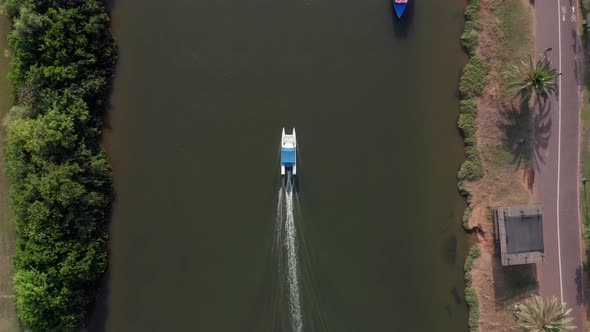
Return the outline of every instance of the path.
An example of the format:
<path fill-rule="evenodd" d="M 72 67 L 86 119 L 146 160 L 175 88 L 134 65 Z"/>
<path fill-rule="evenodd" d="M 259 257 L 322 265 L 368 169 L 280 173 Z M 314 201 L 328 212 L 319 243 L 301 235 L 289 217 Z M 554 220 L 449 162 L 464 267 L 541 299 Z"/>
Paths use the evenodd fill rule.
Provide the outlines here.
<path fill-rule="evenodd" d="M 550 99 L 545 106 L 536 111 L 542 113 L 549 112 L 549 116 L 538 116 L 537 128 L 550 127 L 547 147 L 537 147 L 540 156 L 538 166 L 537 181 L 535 185 L 535 199 L 544 205 L 545 262 L 538 265 L 540 292 L 543 297 L 555 296 L 573 308 L 572 314 L 579 332 L 583 330 L 584 322 L 581 258 L 581 237 L 579 213 L 579 136 L 580 100 L 578 72 L 579 37 L 577 35 L 577 13 L 579 6 L 576 0 L 537 0 L 535 4 L 536 24 L 536 50 L 538 55 L 548 48 L 554 49 L 548 53 L 553 64 L 562 74 L 558 80 L 560 86 L 558 96 Z"/>

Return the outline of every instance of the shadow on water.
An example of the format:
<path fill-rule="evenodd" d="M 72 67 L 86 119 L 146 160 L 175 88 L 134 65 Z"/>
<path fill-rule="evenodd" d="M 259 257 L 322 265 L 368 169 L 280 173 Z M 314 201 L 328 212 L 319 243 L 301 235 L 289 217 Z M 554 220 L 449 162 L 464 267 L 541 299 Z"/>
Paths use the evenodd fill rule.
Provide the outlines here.
<path fill-rule="evenodd" d="M 87 306 L 87 317 L 84 325 L 86 326 L 86 331 L 91 332 L 105 332 L 109 313 L 110 292 L 111 280 L 111 275 L 108 265 L 106 270 L 103 274 L 98 282 L 98 287 L 94 301 Z M 117 195 L 113 188 L 112 201 L 109 210 L 109 217 L 107 221 L 108 234 L 112 234 L 111 228 L 113 220 L 113 214 L 117 200 Z M 110 245 L 108 249 L 109 265 L 110 265 L 111 250 Z"/>
<path fill-rule="evenodd" d="M 408 37 L 409 33 L 413 26 L 414 20 L 414 1 L 409 1 L 409 2 L 401 18 L 397 18 L 392 0 L 390 0 L 390 6 L 392 18 L 393 29 L 395 34 L 397 38 L 401 39 L 405 39 Z"/>
<path fill-rule="evenodd" d="M 453 266 L 455 265 L 457 256 L 457 243 L 458 243 L 457 239 L 455 235 L 451 235 L 446 241 L 445 243 L 445 247 L 444 251 L 445 261 L 446 261 L 448 265 Z"/>
<path fill-rule="evenodd" d="M 108 317 L 109 310 L 108 306 L 110 293 L 109 285 L 110 287 L 110 271 L 107 270 L 103 275 L 100 281 L 96 299 L 91 309 L 87 324 L 87 332 L 106 332 L 106 325 Z"/>
<path fill-rule="evenodd" d="M 104 0 L 104 2 L 108 12 L 111 13 L 113 11 L 117 4 L 117 0 Z"/>
<path fill-rule="evenodd" d="M 462 299 L 460 294 L 456 286 L 451 289 L 451 294 L 454 302 L 457 306 L 458 305 L 462 303 Z"/>

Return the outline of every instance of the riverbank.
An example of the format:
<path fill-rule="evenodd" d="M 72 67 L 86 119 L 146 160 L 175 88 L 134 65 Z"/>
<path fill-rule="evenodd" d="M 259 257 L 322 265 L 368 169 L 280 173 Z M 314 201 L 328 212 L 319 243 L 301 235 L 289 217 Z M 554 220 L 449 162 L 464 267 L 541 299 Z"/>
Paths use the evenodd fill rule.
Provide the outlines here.
<path fill-rule="evenodd" d="M 505 75 L 512 65 L 534 53 L 534 17 L 532 4 L 525 0 L 508 0 L 501 2 L 490 0 L 480 0 L 478 13 L 468 7 L 466 11 L 466 31 L 461 39 L 471 58 L 470 62 L 477 58 L 482 59 L 488 67 L 479 95 L 466 95 L 462 90 L 462 100 L 471 99 L 462 103 L 462 118 L 467 111 L 474 115 L 473 138 L 468 135 L 460 118 L 459 125 L 466 138 L 466 146 L 469 161 L 472 149 L 476 151 L 481 167 L 478 176 L 466 177 L 460 172 L 460 189 L 469 202 L 464 219 L 464 227 L 474 233 L 481 250 L 481 256 L 474 260 L 471 272 L 472 286 L 476 291 L 478 298 L 479 330 L 484 331 L 508 331 L 514 324 L 511 306 L 536 290 L 536 271 L 533 266 L 502 267 L 495 253 L 491 208 L 499 206 L 532 202 L 532 191 L 536 158 L 533 148 L 534 132 L 531 109 L 521 104 L 507 91 Z M 472 42 L 476 34 L 477 40 Z"/>

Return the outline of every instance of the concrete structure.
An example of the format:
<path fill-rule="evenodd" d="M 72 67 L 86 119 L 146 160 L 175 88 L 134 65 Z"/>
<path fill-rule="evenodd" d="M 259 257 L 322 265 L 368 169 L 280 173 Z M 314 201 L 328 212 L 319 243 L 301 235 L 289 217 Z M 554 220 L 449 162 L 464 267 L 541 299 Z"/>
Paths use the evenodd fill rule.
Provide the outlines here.
<path fill-rule="evenodd" d="M 496 242 L 499 246 L 502 265 L 512 265 L 538 263 L 543 262 L 544 258 L 543 219 L 543 207 L 539 204 L 533 204 L 531 205 L 519 205 L 507 207 L 499 207 L 494 210 L 494 214 L 496 231 Z"/>

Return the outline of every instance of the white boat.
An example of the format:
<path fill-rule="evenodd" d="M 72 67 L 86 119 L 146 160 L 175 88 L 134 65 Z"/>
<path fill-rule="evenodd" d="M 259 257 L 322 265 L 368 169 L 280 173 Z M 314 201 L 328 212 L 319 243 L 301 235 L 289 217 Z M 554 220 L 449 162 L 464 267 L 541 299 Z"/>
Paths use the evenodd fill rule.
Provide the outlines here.
<path fill-rule="evenodd" d="M 284 176 L 296 175 L 297 171 L 297 148 L 295 128 L 293 129 L 292 134 L 289 135 L 285 134 L 285 130 L 283 127 L 282 131 L 281 148 L 281 175 Z"/>

